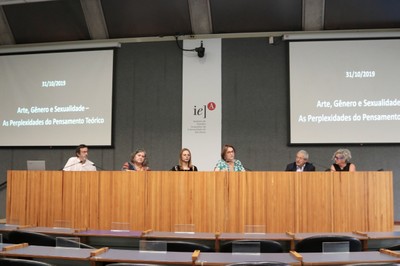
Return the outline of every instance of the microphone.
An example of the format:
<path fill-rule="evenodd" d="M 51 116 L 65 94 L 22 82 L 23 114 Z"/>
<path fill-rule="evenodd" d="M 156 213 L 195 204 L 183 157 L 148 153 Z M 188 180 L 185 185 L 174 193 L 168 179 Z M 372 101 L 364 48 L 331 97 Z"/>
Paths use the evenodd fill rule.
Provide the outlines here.
<path fill-rule="evenodd" d="M 69 165 L 62 168 L 61 170 L 64 170 L 69 168 L 73 166 L 78 164 L 82 164 L 83 162 L 84 161 L 80 161 Z"/>
<path fill-rule="evenodd" d="M 96 169 L 105 170 L 105 169 L 99 166 L 94 163 L 92 163 L 92 166 L 96 167 Z"/>
<path fill-rule="evenodd" d="M 1 187 L 6 186 L 7 182 L 6 180 L 5 182 L 4 182 L 0 184 L 0 188 L 3 188 Z"/>
<path fill-rule="evenodd" d="M 317 164 L 319 163 L 312 162 L 312 164 L 322 168 L 326 170 L 323 171 L 327 172 L 332 171 L 330 167 L 326 167 L 325 165 Z"/>

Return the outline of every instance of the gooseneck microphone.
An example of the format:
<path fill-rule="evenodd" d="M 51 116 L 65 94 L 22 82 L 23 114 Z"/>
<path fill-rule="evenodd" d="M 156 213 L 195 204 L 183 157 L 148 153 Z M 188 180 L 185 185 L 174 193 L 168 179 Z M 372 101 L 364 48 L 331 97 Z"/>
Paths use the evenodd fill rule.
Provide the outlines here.
<path fill-rule="evenodd" d="M 80 162 L 73 163 L 69 165 L 62 168 L 61 170 L 69 169 L 71 167 L 78 164 L 82 164 L 84 162 L 82 161 L 78 161 Z"/>
<path fill-rule="evenodd" d="M 105 169 L 99 166 L 94 163 L 92 163 L 92 166 L 96 167 L 96 169 L 105 170 Z"/>
<path fill-rule="evenodd" d="M 323 168 L 325 172 L 327 172 L 332 171 L 330 167 L 326 167 L 325 165 L 317 164 L 319 163 L 312 162 L 313 165 Z"/>

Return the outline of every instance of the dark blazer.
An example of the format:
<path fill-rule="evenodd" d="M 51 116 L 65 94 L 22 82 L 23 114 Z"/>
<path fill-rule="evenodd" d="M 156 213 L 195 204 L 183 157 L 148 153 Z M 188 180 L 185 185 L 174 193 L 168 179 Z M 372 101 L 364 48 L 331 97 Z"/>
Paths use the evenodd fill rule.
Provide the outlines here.
<path fill-rule="evenodd" d="M 294 162 L 289 164 L 288 164 L 285 171 L 295 171 L 297 170 L 296 163 Z M 306 162 L 304 167 L 304 171 L 315 171 L 315 166 L 314 168 L 313 164 Z"/>

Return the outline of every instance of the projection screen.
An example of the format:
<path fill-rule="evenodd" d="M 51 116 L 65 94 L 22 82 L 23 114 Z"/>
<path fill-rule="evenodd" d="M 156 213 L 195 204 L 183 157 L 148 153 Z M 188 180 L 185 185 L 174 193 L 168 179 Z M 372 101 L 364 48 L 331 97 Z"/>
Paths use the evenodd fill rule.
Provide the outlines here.
<path fill-rule="evenodd" d="M 336 41 L 309 41 L 293 42 L 289 43 L 290 69 L 290 144 L 336 144 L 393 143 L 400 143 L 400 75 L 400 40 L 393 39 L 391 40 L 358 40 Z"/>
<path fill-rule="evenodd" d="M 111 145 L 112 135 L 112 104 L 113 50 L 98 50 L 96 51 L 64 52 L 33 54 L 10 55 L 0 56 L 1 89 L 0 94 L 0 146 L 75 146 L 81 144 L 106 146 Z"/>

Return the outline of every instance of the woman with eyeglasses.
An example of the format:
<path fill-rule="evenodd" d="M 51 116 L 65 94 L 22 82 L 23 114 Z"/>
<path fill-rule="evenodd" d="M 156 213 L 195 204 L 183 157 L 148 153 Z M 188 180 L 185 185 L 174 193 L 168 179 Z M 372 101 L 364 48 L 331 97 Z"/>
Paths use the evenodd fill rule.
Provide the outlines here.
<path fill-rule="evenodd" d="M 137 149 L 136 151 L 131 154 L 130 160 L 129 162 L 125 162 L 122 167 L 122 170 L 127 171 L 149 171 L 150 169 L 148 165 L 148 161 L 146 151 L 142 149 Z"/>
<path fill-rule="evenodd" d="M 352 172 L 356 171 L 356 166 L 352 163 L 350 162 L 351 156 L 351 152 L 347 149 L 338 149 L 334 154 L 332 159 L 334 162 L 331 167 L 330 171 L 348 171 Z"/>
<path fill-rule="evenodd" d="M 218 161 L 214 169 L 214 171 L 236 171 L 234 172 L 241 171 L 245 171 L 245 169 L 242 164 L 239 160 L 235 159 L 235 149 L 232 145 L 226 144 L 225 144 L 222 149 L 221 154 L 221 160 Z"/>

